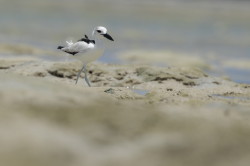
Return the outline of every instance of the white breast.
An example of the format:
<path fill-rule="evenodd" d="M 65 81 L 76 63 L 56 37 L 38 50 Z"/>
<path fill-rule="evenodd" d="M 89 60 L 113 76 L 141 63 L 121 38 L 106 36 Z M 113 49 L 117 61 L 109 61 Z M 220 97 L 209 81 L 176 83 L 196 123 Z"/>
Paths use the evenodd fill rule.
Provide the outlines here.
<path fill-rule="evenodd" d="M 82 64 L 87 64 L 91 62 L 95 61 L 100 57 L 103 55 L 104 51 L 104 49 L 99 49 L 95 48 L 93 49 L 89 49 L 87 52 L 83 53 L 78 53 L 77 55 L 73 56 L 72 57 L 77 59 L 81 61 L 82 62 L 84 63 Z"/>
<path fill-rule="evenodd" d="M 68 52 L 75 52 L 82 53 L 86 52 L 90 49 L 93 49 L 94 48 L 94 44 L 93 43 L 89 43 L 89 44 L 83 41 L 79 41 L 79 42 L 68 44 L 68 46 L 63 48 L 62 50 Z"/>

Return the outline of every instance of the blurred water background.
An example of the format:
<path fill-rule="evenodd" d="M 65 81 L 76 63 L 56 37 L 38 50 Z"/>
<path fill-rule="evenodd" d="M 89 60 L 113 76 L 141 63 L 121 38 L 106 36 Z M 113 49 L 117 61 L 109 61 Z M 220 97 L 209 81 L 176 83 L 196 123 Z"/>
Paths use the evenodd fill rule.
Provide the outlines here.
<path fill-rule="evenodd" d="M 178 53 L 194 54 L 199 56 L 217 70 L 206 71 L 214 75 L 224 75 L 228 76 L 233 80 L 242 83 L 250 83 L 250 16 L 250 1 L 220 1 L 202 0 L 198 1 L 186 0 L 159 0 L 149 1 L 129 0 L 125 1 L 119 0 L 45 0 L 0 0 L 0 37 L 1 43 L 16 44 L 25 44 L 47 50 L 57 51 L 56 47 L 67 39 L 72 38 L 76 40 L 86 34 L 90 35 L 94 27 L 98 25 L 106 26 L 115 40 L 115 42 L 100 60 L 107 63 L 124 63 L 117 57 L 121 52 L 131 50 L 160 50 L 164 51 L 169 50 Z M 222 64 L 228 60 L 232 62 L 245 62 L 237 65 L 226 66 Z"/>

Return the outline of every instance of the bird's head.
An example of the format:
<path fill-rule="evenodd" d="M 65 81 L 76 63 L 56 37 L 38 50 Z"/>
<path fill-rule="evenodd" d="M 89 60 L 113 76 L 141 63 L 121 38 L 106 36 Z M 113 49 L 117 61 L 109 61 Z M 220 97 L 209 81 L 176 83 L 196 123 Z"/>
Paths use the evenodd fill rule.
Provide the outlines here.
<path fill-rule="evenodd" d="M 114 41 L 114 39 L 107 33 L 107 29 L 106 28 L 102 26 L 99 26 L 95 28 L 93 32 L 93 35 L 100 35 L 106 38 L 107 39 L 112 40 L 110 41 Z"/>

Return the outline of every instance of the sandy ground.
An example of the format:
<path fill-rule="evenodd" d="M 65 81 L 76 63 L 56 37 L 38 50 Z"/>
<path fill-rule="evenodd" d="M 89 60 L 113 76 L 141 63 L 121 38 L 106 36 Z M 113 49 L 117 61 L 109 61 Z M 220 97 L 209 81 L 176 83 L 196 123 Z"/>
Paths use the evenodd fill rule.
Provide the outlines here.
<path fill-rule="evenodd" d="M 41 60 L 37 58 L 26 56 L 0 59 L 0 103 L 1 107 L 0 126 L 0 165 L 17 166 L 42 166 L 46 165 L 57 166 L 78 166 L 82 165 L 95 166 L 126 166 L 131 165 L 143 166 L 162 165 L 180 166 L 185 165 L 196 166 L 221 166 L 250 165 L 250 85 L 236 83 L 222 78 L 212 77 L 195 67 L 154 67 L 147 65 L 110 65 L 97 63 L 88 65 L 89 75 L 93 87 L 88 87 L 83 80 L 84 74 L 76 86 L 75 83 L 76 75 L 82 65 L 77 62 L 56 62 Z"/>

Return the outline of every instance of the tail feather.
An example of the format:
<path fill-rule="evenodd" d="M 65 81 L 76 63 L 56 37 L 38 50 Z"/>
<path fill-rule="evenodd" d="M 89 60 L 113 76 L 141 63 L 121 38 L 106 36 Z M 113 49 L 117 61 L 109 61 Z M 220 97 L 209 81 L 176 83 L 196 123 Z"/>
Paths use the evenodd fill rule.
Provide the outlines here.
<path fill-rule="evenodd" d="M 61 49 L 65 47 L 62 46 L 58 46 L 57 49 Z"/>

